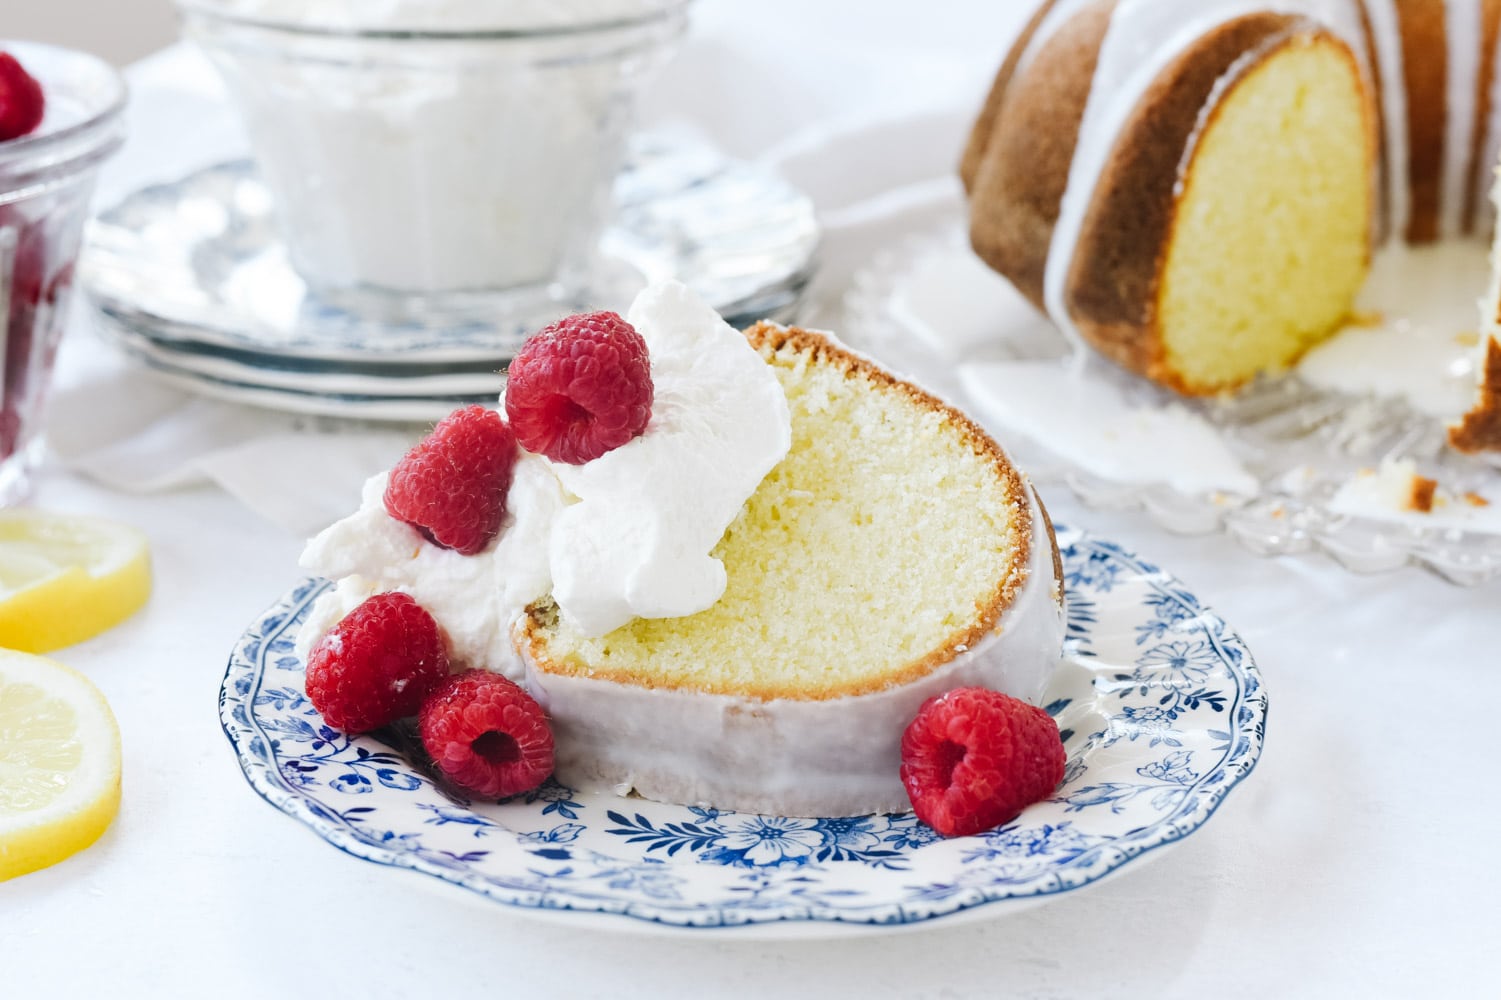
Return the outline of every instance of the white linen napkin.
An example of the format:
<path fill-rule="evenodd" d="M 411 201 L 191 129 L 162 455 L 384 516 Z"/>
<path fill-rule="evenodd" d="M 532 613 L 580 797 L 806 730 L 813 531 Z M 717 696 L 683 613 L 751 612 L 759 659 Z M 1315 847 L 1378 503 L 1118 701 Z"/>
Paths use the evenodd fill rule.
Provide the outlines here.
<path fill-rule="evenodd" d="M 424 431 L 419 427 L 393 427 L 284 414 L 202 398 L 156 383 L 123 359 L 98 357 L 92 362 L 62 363 L 47 420 L 47 436 L 52 451 L 68 467 L 114 489 L 138 493 L 164 492 L 212 481 L 268 520 L 298 534 L 311 534 L 357 507 L 363 480 L 393 464 Z M 63 353 L 100 355 L 97 339 L 76 328 Z"/>

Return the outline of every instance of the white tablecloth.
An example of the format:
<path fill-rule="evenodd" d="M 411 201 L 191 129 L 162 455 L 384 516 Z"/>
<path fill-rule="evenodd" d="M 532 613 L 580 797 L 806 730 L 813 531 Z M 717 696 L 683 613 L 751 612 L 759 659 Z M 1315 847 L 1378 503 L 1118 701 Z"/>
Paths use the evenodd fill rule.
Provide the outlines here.
<path fill-rule="evenodd" d="M 727 995 L 924 997 L 1492 995 L 1501 867 L 1489 854 L 1501 825 L 1501 801 L 1486 792 L 1501 635 L 1498 586 L 1460 591 L 1416 570 L 1356 578 L 1323 558 L 1262 560 L 1225 537 L 1168 537 L 1139 514 L 1086 512 L 1063 492 L 1048 497 L 1056 517 L 1129 545 L 1183 577 L 1243 634 L 1263 668 L 1271 701 L 1266 750 L 1258 768 L 1203 829 L 1150 865 L 1132 864 L 1117 878 L 1026 911 L 975 924 L 774 945 L 699 935 L 657 936 L 624 921 L 617 932 L 588 931 L 465 899 L 420 877 L 345 857 L 251 793 L 219 728 L 215 702 L 226 656 L 242 628 L 294 580 L 301 539 L 212 484 L 146 494 L 111 490 L 50 461 L 32 501 L 40 507 L 107 515 L 142 526 L 153 542 L 157 587 L 147 610 L 117 630 L 58 655 L 89 674 L 110 698 L 124 732 L 125 790 L 121 816 L 97 846 L 65 863 L 0 886 L 0 997 L 464 996 L 671 998 Z M 1022 12 L 975 13 L 964 0 L 868 4 L 703 0 L 691 40 L 651 102 L 651 115 L 689 116 L 733 152 L 795 158 L 833 123 L 973 109 Z M 239 141 L 198 61 L 174 49 L 133 69 L 133 141 L 105 178 L 106 195 L 222 156 Z M 65 391 L 124 366 L 77 318 L 59 375 Z M 711 102 L 680 81 L 732 71 L 745 86 Z M 60 422 L 85 427 L 92 414 L 64 391 Z M 932 153 L 950 163 L 961 137 L 956 127 Z M 849 198 L 872 194 L 848 176 Z M 824 276 L 837 285 L 849 263 Z"/>

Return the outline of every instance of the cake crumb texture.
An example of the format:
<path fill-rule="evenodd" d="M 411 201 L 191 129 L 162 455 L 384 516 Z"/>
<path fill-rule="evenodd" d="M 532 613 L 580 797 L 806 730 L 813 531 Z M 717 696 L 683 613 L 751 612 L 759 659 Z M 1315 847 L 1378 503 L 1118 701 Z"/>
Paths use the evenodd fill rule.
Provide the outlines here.
<path fill-rule="evenodd" d="M 1153 376 L 1194 394 L 1212 393 L 1245 383 L 1260 372 L 1283 370 L 1341 325 L 1365 277 L 1371 239 L 1373 138 L 1369 106 L 1350 50 L 1332 36 L 1294 37 L 1247 72 L 1214 107 L 1190 157 L 1162 275 L 1160 330 L 1165 369 Z"/>

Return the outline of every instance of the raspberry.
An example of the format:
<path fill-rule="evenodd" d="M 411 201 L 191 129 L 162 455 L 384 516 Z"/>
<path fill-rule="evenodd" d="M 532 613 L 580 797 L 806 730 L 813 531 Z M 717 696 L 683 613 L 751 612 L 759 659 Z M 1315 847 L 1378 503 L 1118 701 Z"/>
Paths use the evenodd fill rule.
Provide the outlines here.
<path fill-rule="evenodd" d="M 19 448 L 23 427 L 20 414 L 17 405 L 8 400 L 0 401 L 0 461 L 11 457 Z"/>
<path fill-rule="evenodd" d="M 500 415 L 477 404 L 458 410 L 437 424 L 429 435 L 410 450 L 392 470 L 384 496 L 385 507 L 392 517 L 414 526 L 432 543 L 472 556 L 484 550 L 502 527 L 517 451 L 515 438 Z"/>
<path fill-rule="evenodd" d="M 456 785 L 480 797 L 502 798 L 537 788 L 552 772 L 554 764 L 554 740 L 541 707 L 520 686 L 501 675 L 477 669 L 454 675 L 425 701 L 418 718 L 421 741 L 438 769 Z"/>
<path fill-rule="evenodd" d="M 571 316 L 550 325 L 526 342 L 509 366 L 504 406 L 519 443 L 528 450 L 564 464 L 583 464 L 627 443 L 644 431 L 651 414 L 653 391 L 648 353 L 644 340 L 629 323 L 611 311 Z"/>
<path fill-rule="evenodd" d="M 44 219 L 35 218 L 35 211 L 24 213 L 15 205 L 0 206 L 0 231 L 13 230 L 15 234 L 15 249 L 11 261 L 11 306 L 13 310 L 18 306 L 36 307 L 49 298 L 49 281 L 53 254 L 49 253 L 49 236 Z"/>
<path fill-rule="evenodd" d="M 45 104 L 45 96 L 39 82 L 27 72 L 10 53 L 0 52 L 0 142 L 24 136 L 38 127 L 43 119 Z"/>
<path fill-rule="evenodd" d="M 1016 817 L 1024 808 L 1049 796 L 1063 779 L 1065 754 L 1057 726 L 1045 711 L 1003 694 L 979 688 L 963 688 L 927 700 L 903 735 L 901 777 L 917 817 L 944 836 L 963 836 L 991 829 Z"/>
<path fill-rule="evenodd" d="M 427 695 L 441 684 L 449 671 L 448 657 L 435 619 L 407 593 L 380 593 L 366 600 L 324 635 L 309 655 L 305 680 L 307 695 L 329 726 L 350 734 L 368 732 L 417 713 Z"/>
<path fill-rule="evenodd" d="M 0 233 L 13 232 L 15 241 L 9 276 L 0 274 L 0 286 L 9 280 L 9 313 L 0 313 L 1 351 L 0 376 L 0 459 L 8 457 L 20 448 L 25 432 L 20 414 L 34 414 L 40 406 L 43 386 L 58 340 L 60 315 L 56 309 L 49 309 L 66 286 L 63 270 L 49 280 L 49 241 L 44 222 L 28 220 L 14 205 L 0 206 Z"/>

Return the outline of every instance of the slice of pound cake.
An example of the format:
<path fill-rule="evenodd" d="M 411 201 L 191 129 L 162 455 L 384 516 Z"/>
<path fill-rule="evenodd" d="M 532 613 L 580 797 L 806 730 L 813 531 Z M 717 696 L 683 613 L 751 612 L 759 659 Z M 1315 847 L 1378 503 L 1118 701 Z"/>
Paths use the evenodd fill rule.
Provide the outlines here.
<path fill-rule="evenodd" d="M 311 702 L 332 726 L 364 732 L 416 714 L 423 747 L 450 784 L 488 799 L 528 791 L 553 771 L 563 784 L 711 807 L 813 817 L 915 809 L 949 835 L 993 826 L 1056 785 L 1064 761 L 1054 722 L 1035 707 L 1060 657 L 1065 626 L 1059 556 L 1043 506 L 1000 448 L 965 416 L 841 346 L 832 336 L 763 323 L 742 334 L 678 282 L 646 288 L 623 317 L 608 311 L 563 318 L 529 340 L 511 364 L 502 413 L 474 405 L 448 416 L 389 472 L 367 482 L 361 508 L 308 543 L 302 565 L 339 583 L 320 597 L 299 636 Z"/>
<path fill-rule="evenodd" d="M 1061 564 L 1046 513 L 1032 489 L 993 440 L 964 415 L 819 333 L 762 323 L 745 334 L 785 391 L 793 431 L 790 449 L 749 497 L 712 552 L 726 570 L 724 594 L 706 610 L 680 617 L 640 617 L 602 634 L 585 634 L 549 597 L 532 603 L 512 626 L 512 638 L 526 665 L 525 682 L 553 720 L 558 780 L 575 787 L 607 787 L 673 802 L 784 815 L 829 816 L 905 810 L 909 800 L 899 777 L 902 733 L 926 699 L 957 687 L 981 686 L 1036 703 L 1060 657 L 1064 628 Z"/>

